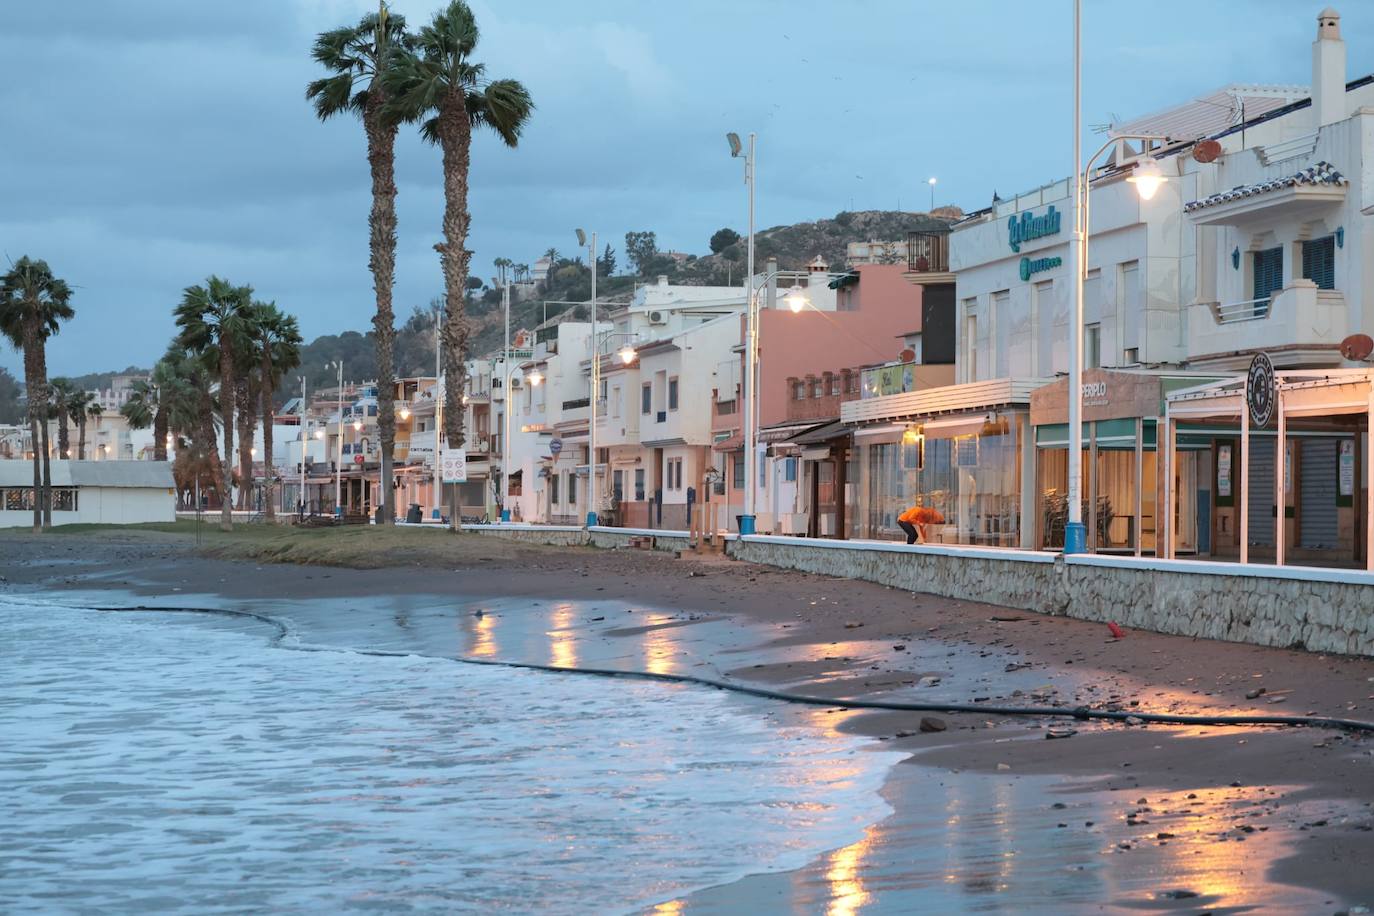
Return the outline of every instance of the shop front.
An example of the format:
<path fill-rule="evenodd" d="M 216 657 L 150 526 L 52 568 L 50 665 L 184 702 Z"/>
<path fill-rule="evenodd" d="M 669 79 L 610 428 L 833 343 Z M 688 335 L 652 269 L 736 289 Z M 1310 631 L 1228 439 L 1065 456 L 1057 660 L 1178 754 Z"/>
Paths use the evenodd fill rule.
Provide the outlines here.
<path fill-rule="evenodd" d="M 1031 532 L 1023 523 L 1031 506 L 1021 485 L 1033 469 L 1029 431 L 1030 392 L 1042 383 L 1032 379 L 1002 379 L 859 400 L 843 405 L 842 416 L 854 435 L 849 474 L 858 499 L 848 523 L 851 538 L 904 539 L 896 518 L 915 505 L 938 510 L 945 522 L 928 527 L 931 542 L 1029 548 Z"/>
<path fill-rule="evenodd" d="M 1165 396 L 1171 390 L 1216 379 L 1126 370 L 1089 370 L 1084 373 L 1082 445 L 1082 512 L 1089 551 L 1152 556 L 1158 552 L 1158 506 L 1163 483 L 1157 449 L 1158 431 Z M 1068 512 L 1068 379 L 1060 379 L 1031 394 L 1031 419 L 1035 433 L 1035 546 L 1040 549 L 1062 549 Z M 1181 442 L 1175 470 L 1179 477 L 1177 511 L 1180 553 L 1205 554 L 1210 551 L 1209 490 L 1210 441 L 1196 436 Z"/>

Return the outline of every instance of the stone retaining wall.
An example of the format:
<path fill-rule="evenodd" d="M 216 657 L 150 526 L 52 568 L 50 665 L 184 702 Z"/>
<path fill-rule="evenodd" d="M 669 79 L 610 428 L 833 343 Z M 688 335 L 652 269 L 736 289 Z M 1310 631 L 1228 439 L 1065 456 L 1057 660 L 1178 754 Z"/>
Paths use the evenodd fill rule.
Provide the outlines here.
<path fill-rule="evenodd" d="M 464 530 L 511 540 L 558 546 L 576 546 L 587 545 L 604 549 L 629 548 L 633 538 L 652 537 L 654 550 L 671 552 L 686 549 L 690 546 L 687 532 L 682 531 L 596 527 L 589 530 L 577 526 L 507 525 L 469 526 Z"/>
<path fill-rule="evenodd" d="M 729 552 L 738 559 L 819 574 L 860 579 L 912 591 L 1103 622 L 1179 635 L 1374 657 L 1374 575 L 1356 571 L 1301 568 L 1246 567 L 1230 564 L 1091 556 L 1065 558 L 1049 553 L 879 543 L 827 542 L 761 536 L 733 540 Z"/>

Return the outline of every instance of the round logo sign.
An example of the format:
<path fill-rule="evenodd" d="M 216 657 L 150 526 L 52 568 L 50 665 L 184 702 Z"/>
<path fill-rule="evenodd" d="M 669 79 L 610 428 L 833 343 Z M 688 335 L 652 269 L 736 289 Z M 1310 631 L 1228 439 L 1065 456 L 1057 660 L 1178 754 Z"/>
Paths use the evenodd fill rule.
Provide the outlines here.
<path fill-rule="evenodd" d="M 354 463 L 360 465 L 364 463 L 365 459 L 362 454 L 354 455 Z"/>
<path fill-rule="evenodd" d="M 556 457 L 561 453 L 563 446 L 562 440 L 558 438 L 555 438 L 550 441 L 549 448 L 551 454 Z"/>
<path fill-rule="evenodd" d="M 1275 385 L 1274 368 L 1267 354 L 1260 352 L 1252 360 L 1246 378 L 1246 401 L 1252 423 L 1260 427 L 1267 426 L 1273 416 L 1275 401 Z"/>

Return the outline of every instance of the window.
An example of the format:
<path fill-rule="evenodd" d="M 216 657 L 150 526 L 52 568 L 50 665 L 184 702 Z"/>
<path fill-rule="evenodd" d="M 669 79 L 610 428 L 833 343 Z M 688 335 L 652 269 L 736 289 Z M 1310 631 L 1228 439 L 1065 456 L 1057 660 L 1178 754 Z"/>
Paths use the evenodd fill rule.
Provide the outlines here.
<path fill-rule="evenodd" d="M 1274 292 L 1283 288 L 1282 250 L 1281 246 L 1252 252 L 1253 278 L 1253 300 L 1268 300 Z"/>
<path fill-rule="evenodd" d="M 374 404 L 368 405 L 367 412 L 367 416 L 377 416 L 378 407 Z"/>
<path fill-rule="evenodd" d="M 622 390 L 620 386 L 616 386 L 613 390 L 613 395 L 611 399 L 612 416 L 616 418 L 620 418 L 622 406 Z"/>
<path fill-rule="evenodd" d="M 1334 289 L 1335 240 L 1333 236 L 1328 236 L 1302 243 L 1302 269 L 1303 277 L 1312 281 L 1321 289 Z"/>
<path fill-rule="evenodd" d="M 682 490 L 682 482 L 683 460 L 679 458 L 667 460 L 667 489 L 672 490 Z"/>
<path fill-rule="evenodd" d="M 8 511 L 32 511 L 34 499 L 33 495 L 34 491 L 32 487 L 27 488 L 11 488 L 1 491 L 3 495 L 3 508 Z"/>
<path fill-rule="evenodd" d="M 612 493 L 613 499 L 617 502 L 621 501 L 623 497 L 624 470 L 617 469 L 613 471 L 612 480 Z"/>
<path fill-rule="evenodd" d="M 798 401 L 806 399 L 806 390 L 805 383 L 801 381 L 795 381 L 793 387 L 793 399 Z"/>
<path fill-rule="evenodd" d="M 1101 368 L 1101 328 L 1099 322 L 1084 326 L 1084 363 L 1083 368 L 1088 369 Z"/>
<path fill-rule="evenodd" d="M 745 474 L 744 455 L 742 451 L 732 453 L 732 486 L 736 489 L 743 489 L 745 484 L 744 478 Z"/>
<path fill-rule="evenodd" d="M 841 382 L 838 376 L 831 374 L 827 374 L 829 394 L 833 396 L 839 396 L 841 393 Z"/>
<path fill-rule="evenodd" d="M 550 474 L 549 481 L 550 505 L 556 505 L 560 503 L 559 492 L 560 474 Z"/>
<path fill-rule="evenodd" d="M 797 479 L 797 469 L 798 459 L 795 457 L 789 457 L 785 459 L 784 478 L 786 482 L 795 482 Z"/>
<path fill-rule="evenodd" d="M 575 471 L 568 474 L 567 485 L 567 503 L 571 506 L 575 505 L 577 501 L 577 487 L 578 479 Z"/>
<path fill-rule="evenodd" d="M 73 488 L 71 489 L 54 489 L 52 494 L 53 498 L 52 507 L 54 511 L 70 511 L 74 512 L 78 510 L 77 494 L 77 490 Z"/>
<path fill-rule="evenodd" d="M 643 501 L 645 498 L 645 470 L 642 468 L 636 468 L 634 473 L 635 489 L 635 501 Z"/>
<path fill-rule="evenodd" d="M 671 377 L 668 381 L 668 410 L 673 411 L 678 409 L 678 377 Z"/>
<path fill-rule="evenodd" d="M 976 315 L 971 314 L 966 317 L 964 338 L 965 366 L 964 377 L 966 381 L 978 381 L 977 358 L 977 348 L 978 320 Z"/>
<path fill-rule="evenodd" d="M 761 490 L 766 489 L 767 483 L 770 476 L 767 457 L 766 453 L 760 452 L 758 456 L 758 462 L 756 472 L 757 487 Z"/>
<path fill-rule="evenodd" d="M 647 414 L 651 413 L 652 407 L 652 383 L 643 383 L 641 391 L 641 414 Z"/>
<path fill-rule="evenodd" d="M 812 386 L 812 397 L 818 399 L 824 396 L 825 388 L 823 379 L 814 379 L 811 384 Z"/>
<path fill-rule="evenodd" d="M 721 401 L 717 403 L 717 414 L 722 416 L 727 415 L 732 415 L 736 412 L 737 406 L 736 400 L 733 399 L 725 401 Z"/>

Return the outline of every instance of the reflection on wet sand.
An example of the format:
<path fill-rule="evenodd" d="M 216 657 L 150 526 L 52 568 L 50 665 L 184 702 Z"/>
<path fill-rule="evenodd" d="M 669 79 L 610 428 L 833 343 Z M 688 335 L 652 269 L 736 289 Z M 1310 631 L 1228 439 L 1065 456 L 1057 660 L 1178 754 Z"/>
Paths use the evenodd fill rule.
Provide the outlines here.
<path fill-rule="evenodd" d="M 668 627 L 654 627 L 644 632 L 642 646 L 645 669 L 653 674 L 670 674 L 677 673 L 674 658 L 681 650 L 677 638 L 682 633 L 680 629 Z"/>
<path fill-rule="evenodd" d="M 549 639 L 549 663 L 555 667 L 574 668 L 578 663 L 578 657 L 574 627 L 575 620 L 574 605 L 565 602 L 557 605 L 552 609 L 550 616 L 551 629 L 545 632 Z"/>
<path fill-rule="evenodd" d="M 470 639 L 469 655 L 480 657 L 491 657 L 496 655 L 500 648 L 495 637 L 496 617 L 479 609 L 472 618 L 473 622 L 473 627 Z"/>
<path fill-rule="evenodd" d="M 656 905 L 651 912 L 655 916 L 677 916 L 683 912 L 683 902 L 680 900 L 673 900 Z"/>
<path fill-rule="evenodd" d="M 870 825 L 862 840 L 833 852 L 827 857 L 825 878 L 829 885 L 830 899 L 826 909 L 827 916 L 854 916 L 873 899 L 865 886 L 861 867 L 867 857 L 877 829 Z"/>

